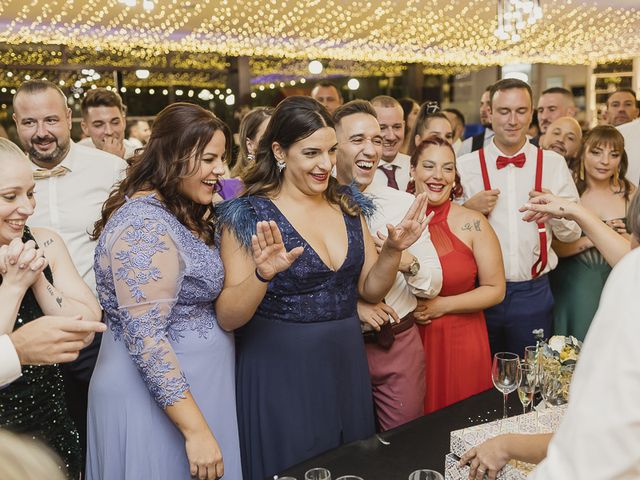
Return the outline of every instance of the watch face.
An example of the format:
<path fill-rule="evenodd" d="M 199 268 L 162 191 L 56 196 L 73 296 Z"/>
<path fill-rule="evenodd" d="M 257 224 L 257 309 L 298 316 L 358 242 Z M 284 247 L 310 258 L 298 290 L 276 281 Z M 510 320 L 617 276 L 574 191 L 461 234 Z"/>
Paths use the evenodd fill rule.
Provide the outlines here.
<path fill-rule="evenodd" d="M 412 262 L 409 268 L 410 272 L 411 275 L 415 275 L 419 272 L 420 266 L 420 265 L 417 260 L 417 259 Z"/>

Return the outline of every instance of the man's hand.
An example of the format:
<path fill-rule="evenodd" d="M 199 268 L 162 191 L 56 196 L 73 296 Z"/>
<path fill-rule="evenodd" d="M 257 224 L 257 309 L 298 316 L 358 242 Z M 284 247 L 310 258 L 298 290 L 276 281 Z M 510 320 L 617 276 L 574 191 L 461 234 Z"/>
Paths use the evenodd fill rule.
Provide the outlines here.
<path fill-rule="evenodd" d="M 500 193 L 499 189 L 494 189 L 492 190 L 483 190 L 474 195 L 465 202 L 464 206 L 473 210 L 479 211 L 487 217 L 495 207 Z"/>
<path fill-rule="evenodd" d="M 80 316 L 73 317 L 53 316 L 43 316 L 26 324 L 9 334 L 11 340 L 17 352 L 21 365 L 66 363 L 73 361 L 78 357 L 79 351 L 91 343 L 96 332 L 104 332 L 107 326 L 100 322 L 83 321 Z"/>
<path fill-rule="evenodd" d="M 399 323 L 400 320 L 397 314 L 393 308 L 384 303 L 372 304 L 358 299 L 357 306 L 357 311 L 361 323 L 371 326 L 374 330 L 379 331 L 381 326 L 390 321 L 393 323 Z"/>
<path fill-rule="evenodd" d="M 99 143 L 97 146 L 99 149 L 117 156 L 124 159 L 125 154 L 125 150 L 124 143 L 123 139 L 119 139 L 111 136 L 105 136 Z"/>

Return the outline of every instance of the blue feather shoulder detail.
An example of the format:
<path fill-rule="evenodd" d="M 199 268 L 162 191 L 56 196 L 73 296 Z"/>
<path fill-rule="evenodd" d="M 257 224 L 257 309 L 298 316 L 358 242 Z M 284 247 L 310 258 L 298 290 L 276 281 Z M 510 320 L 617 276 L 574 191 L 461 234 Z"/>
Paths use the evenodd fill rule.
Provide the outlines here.
<path fill-rule="evenodd" d="M 228 229 L 234 234 L 243 247 L 250 249 L 252 236 L 256 231 L 256 226 L 258 219 L 256 212 L 248 197 L 241 197 L 223 201 L 214 206 L 216 228 L 219 233 L 221 229 Z"/>
<path fill-rule="evenodd" d="M 348 185 L 346 185 L 341 188 L 342 192 L 349 196 L 357 206 L 361 209 L 362 213 L 367 220 L 374 215 L 376 211 L 376 207 L 372 199 L 368 196 L 362 193 L 357 186 L 355 182 L 353 182 Z"/>

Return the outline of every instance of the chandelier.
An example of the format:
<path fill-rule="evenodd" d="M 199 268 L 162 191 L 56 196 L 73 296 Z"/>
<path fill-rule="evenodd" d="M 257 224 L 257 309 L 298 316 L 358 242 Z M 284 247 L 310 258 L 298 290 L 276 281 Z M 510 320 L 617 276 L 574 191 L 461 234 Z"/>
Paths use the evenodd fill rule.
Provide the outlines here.
<path fill-rule="evenodd" d="M 142 6 L 145 11 L 150 12 L 154 7 L 155 6 L 154 1 L 150 0 L 142 0 Z M 138 0 L 118 0 L 119 2 L 120 3 L 125 5 L 129 7 L 134 7 L 138 4 Z"/>
<path fill-rule="evenodd" d="M 542 19 L 543 13 L 539 0 L 498 0 L 497 13 L 497 18 L 498 24 L 496 29 L 494 35 L 501 40 L 508 40 L 515 42 L 520 41 L 522 32 Z"/>

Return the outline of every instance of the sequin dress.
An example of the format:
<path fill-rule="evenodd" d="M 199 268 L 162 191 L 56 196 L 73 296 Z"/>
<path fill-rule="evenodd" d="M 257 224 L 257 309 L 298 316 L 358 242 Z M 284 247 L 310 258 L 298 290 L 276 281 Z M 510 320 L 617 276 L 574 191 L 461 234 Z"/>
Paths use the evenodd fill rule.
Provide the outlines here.
<path fill-rule="evenodd" d="M 182 434 L 163 410 L 181 399 L 189 390 L 222 449 L 226 479 L 242 480 L 235 402 L 235 351 L 233 335 L 222 330 L 215 319 L 214 302 L 222 287 L 224 273 L 218 251 L 198 239 L 152 196 L 129 200 L 111 216 L 97 244 L 94 266 L 99 297 L 104 310 L 107 325 L 89 391 L 87 473 L 88 480 L 187 480 L 191 478 Z"/>
<path fill-rule="evenodd" d="M 329 269 L 310 246 L 268 198 L 242 197 L 220 205 L 219 213 L 222 221 L 241 239 L 249 239 L 257 220 L 273 220 L 279 225 L 287 251 L 301 245 L 305 251 L 289 269 L 277 275 L 270 285 L 253 318 L 237 332 L 238 361 L 237 366 L 237 398 L 244 476 L 245 480 L 262 480 L 280 472 L 288 467 L 345 443 L 365 438 L 374 434 L 373 405 L 369 372 L 356 306 L 358 296 L 357 283 L 364 259 L 364 245 L 360 218 L 344 215 L 348 236 L 348 253 L 342 266 L 336 271 Z"/>
<path fill-rule="evenodd" d="M 22 376 L 4 388 L 0 389 L 0 427 L 19 433 L 31 434 L 55 450 L 66 465 L 70 478 L 77 479 L 81 469 L 81 453 L 77 429 L 69 413 L 65 397 L 63 377 L 59 365 L 51 365 L 35 366 L 31 365 L 22 367 Z M 44 315 L 31 289 L 23 296 L 14 329 Z M 25 227 L 22 242 L 31 240 L 35 241 L 29 229 Z M 44 272 L 47 279 L 53 284 L 52 271 L 47 267 Z"/>

